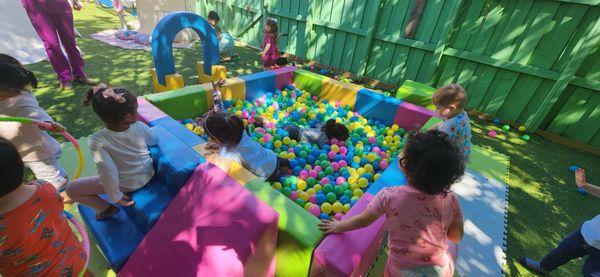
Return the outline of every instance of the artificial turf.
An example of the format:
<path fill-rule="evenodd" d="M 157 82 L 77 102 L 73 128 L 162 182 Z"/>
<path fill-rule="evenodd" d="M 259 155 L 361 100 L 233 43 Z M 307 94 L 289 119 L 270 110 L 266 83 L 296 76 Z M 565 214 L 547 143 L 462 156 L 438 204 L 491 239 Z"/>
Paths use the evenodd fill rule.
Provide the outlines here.
<path fill-rule="evenodd" d="M 584 221 L 593 217 L 600 211 L 600 199 L 578 194 L 575 189 L 573 174 L 566 169 L 571 165 L 576 164 L 587 169 L 589 183 L 600 184 L 600 157 L 553 143 L 535 135 L 527 142 L 519 139 L 519 133 L 511 132 L 507 135 L 502 134 L 493 139 L 486 138 L 487 132 L 492 129 L 500 131 L 499 127 L 486 122 L 473 119 L 473 144 L 485 146 L 510 157 L 508 237 L 507 263 L 506 270 L 508 276 L 530 276 L 531 274 L 517 263 L 517 259 L 524 254 L 539 259 L 557 244 L 561 239 L 579 228 Z M 116 16 L 106 10 L 89 5 L 79 12 L 75 12 L 75 26 L 85 37 L 78 39 L 78 44 L 85 53 L 86 71 L 90 77 L 95 78 L 115 86 L 125 87 L 139 95 L 153 92 L 149 70 L 153 65 L 151 52 L 142 50 L 125 50 L 110 46 L 90 38 L 91 34 L 108 29 L 117 29 L 120 25 Z M 103 126 L 90 109 L 81 106 L 84 94 L 88 87 L 76 85 L 74 91 L 66 92 L 58 90 L 58 82 L 48 62 L 42 62 L 28 66 L 40 79 L 40 87 L 34 92 L 41 106 L 45 108 L 54 119 L 66 126 L 75 137 L 87 136 Z M 195 84 L 197 79 L 196 62 L 201 57 L 201 51 L 197 45 L 190 49 L 174 49 L 177 72 L 183 75 L 187 84 Z M 241 58 L 233 64 L 227 64 L 228 74 L 235 76 L 261 71 L 259 52 L 247 47 L 237 46 L 236 51 Z M 553 273 L 554 276 L 578 276 L 583 262 L 579 259 L 564 266 Z"/>

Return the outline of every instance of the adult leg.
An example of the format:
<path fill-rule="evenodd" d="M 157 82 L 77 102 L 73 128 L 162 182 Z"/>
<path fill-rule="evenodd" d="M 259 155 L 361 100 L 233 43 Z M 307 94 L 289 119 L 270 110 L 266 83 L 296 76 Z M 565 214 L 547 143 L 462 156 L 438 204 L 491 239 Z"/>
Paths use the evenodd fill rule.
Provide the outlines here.
<path fill-rule="evenodd" d="M 585 247 L 587 244 L 583 238 L 580 230 L 578 230 L 561 241 L 558 246 L 547 254 L 540 262 L 540 266 L 544 269 L 548 271 L 552 271 L 574 259 L 585 256 L 587 252 Z"/>
<path fill-rule="evenodd" d="M 33 26 L 43 43 L 49 60 L 53 69 L 58 76 L 58 80 L 63 84 L 71 82 L 73 78 L 71 72 L 69 64 L 61 49 L 54 21 L 52 15 L 42 13 L 26 11 Z"/>
<path fill-rule="evenodd" d="M 53 14 L 52 19 L 57 29 L 60 40 L 62 44 L 69 59 L 70 66 L 72 70 L 74 77 L 78 79 L 88 79 L 84 71 L 84 62 L 80 52 L 76 44 L 74 28 L 73 15 L 71 11 L 60 14 Z"/>
<path fill-rule="evenodd" d="M 583 276 L 588 277 L 600 277 L 600 250 L 588 245 L 587 245 L 586 249 L 588 253 L 588 257 L 584 263 L 582 271 Z"/>

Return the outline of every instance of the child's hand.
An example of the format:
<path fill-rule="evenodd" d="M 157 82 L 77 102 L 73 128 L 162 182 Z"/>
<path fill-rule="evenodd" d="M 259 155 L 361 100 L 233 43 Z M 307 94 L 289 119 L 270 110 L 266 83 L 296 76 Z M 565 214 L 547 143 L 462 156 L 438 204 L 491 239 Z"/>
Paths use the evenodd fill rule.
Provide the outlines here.
<path fill-rule="evenodd" d="M 50 124 L 50 128 L 47 128 L 43 126 L 39 125 L 39 129 L 46 131 L 56 132 L 61 133 L 67 130 L 66 129 L 66 128 L 60 124 L 55 122 L 51 122 L 47 121 L 46 123 Z"/>
<path fill-rule="evenodd" d="M 339 226 L 338 227 L 339 221 L 333 220 L 322 219 L 318 226 L 319 229 L 324 232 L 325 235 L 335 233 L 340 233 Z"/>
<path fill-rule="evenodd" d="M 80 11 L 82 8 L 82 3 L 81 3 L 77 0 L 73 0 L 72 2 L 72 6 L 74 10 Z"/>
<path fill-rule="evenodd" d="M 125 194 L 122 199 L 117 202 L 117 204 L 124 207 L 131 206 L 135 204 L 136 203 L 127 196 Z"/>
<path fill-rule="evenodd" d="M 575 171 L 575 175 L 576 185 L 580 188 L 585 188 L 587 185 L 587 183 L 585 175 L 585 169 L 579 168 Z"/>
<path fill-rule="evenodd" d="M 221 88 L 226 82 L 226 81 L 222 79 L 220 80 L 216 83 L 215 84 L 212 80 L 211 82 L 213 87 L 213 91 L 219 90 L 219 88 Z"/>

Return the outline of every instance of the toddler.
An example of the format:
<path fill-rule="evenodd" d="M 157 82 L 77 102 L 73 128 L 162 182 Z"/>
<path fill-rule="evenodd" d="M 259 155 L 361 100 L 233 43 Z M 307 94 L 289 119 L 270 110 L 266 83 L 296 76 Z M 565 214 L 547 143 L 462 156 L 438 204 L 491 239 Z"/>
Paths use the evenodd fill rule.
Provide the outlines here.
<path fill-rule="evenodd" d="M 281 167 L 285 167 L 289 166 L 289 160 L 280 158 L 272 151 L 263 147 L 259 144 L 251 139 L 245 131 L 245 127 L 241 117 L 234 115 L 227 115 L 226 111 L 221 100 L 221 94 L 219 89 L 225 82 L 222 80 L 217 83 L 213 83 L 214 109 L 208 112 L 200 124 L 208 135 L 209 139 L 206 148 L 218 151 L 220 157 L 226 158 L 235 161 L 239 163 L 251 172 L 258 177 L 268 181 L 277 181 L 281 174 Z"/>
<path fill-rule="evenodd" d="M 344 141 L 348 139 L 349 135 L 349 131 L 347 127 L 341 123 L 337 123 L 335 119 L 328 119 L 326 123 L 319 128 L 300 128 L 299 126 L 293 125 L 285 127 L 285 130 L 288 131 L 290 138 L 299 141 L 301 141 L 313 144 L 314 142 L 320 146 L 327 144 L 330 140 L 335 139 L 339 141 Z"/>
<path fill-rule="evenodd" d="M 558 246 L 550 252 L 539 262 L 528 257 L 522 257 L 519 261 L 523 266 L 539 274 L 545 275 L 572 260 L 582 257 L 587 256 L 582 269 L 582 276 L 600 276 L 600 213 L 593 218 L 584 222 L 580 229 L 576 231 L 560 242 Z M 591 195 L 600 198 L 600 187 L 592 185 L 586 181 L 584 169 L 578 169 L 575 174 L 576 185 Z"/>
<path fill-rule="evenodd" d="M 380 191 L 365 210 L 360 214 L 343 221 L 322 220 L 319 228 L 327 234 L 345 232 L 365 227 L 371 224 L 384 214 L 387 219 L 389 253 L 386 268 L 386 276 L 453 276 L 456 247 L 451 242 L 458 243 L 463 237 L 463 220 L 459 202 L 455 194 L 449 190 L 451 185 L 458 181 L 465 172 L 460 151 L 445 133 L 434 130 L 425 132 L 409 133 L 403 156 L 399 161 L 400 168 L 407 177 L 407 185 L 386 188 Z"/>
<path fill-rule="evenodd" d="M 223 31 L 218 25 L 219 21 L 220 21 L 220 17 L 217 12 L 211 10 L 208 14 L 208 21 L 215 31 L 216 31 L 219 43 L 219 51 L 221 56 L 221 61 L 229 61 L 236 55 L 234 51 L 234 39 L 227 31 Z"/>
<path fill-rule="evenodd" d="M 25 164 L 34 174 L 36 179 L 43 180 L 53 185 L 60 191 L 67 182 L 67 174 L 58 161 L 61 154 L 60 144 L 43 129 L 33 124 L 25 124 L 14 122 L 1 122 L 0 127 L 0 135 L 11 142 L 18 150 Z M 65 129 L 59 124 L 54 122 L 45 110 L 41 108 L 31 90 L 37 87 L 38 82 L 34 74 L 25 68 L 15 59 L 9 55 L 0 54 L 0 116 L 26 117 L 50 123 L 52 127 L 49 131 L 61 132 Z"/>
<path fill-rule="evenodd" d="M 118 207 L 111 203 L 115 203 L 121 206 L 130 206 L 135 203 L 124 193 L 136 191 L 146 185 L 154 175 L 153 162 L 147 146 L 157 145 L 157 139 L 148 126 L 141 122 L 137 121 L 137 111 L 138 105 L 135 96 L 127 90 L 120 88 L 110 88 L 102 84 L 87 91 L 87 98 L 84 102 L 85 107 L 91 104 L 94 111 L 101 120 L 105 123 L 106 127 L 91 135 L 89 142 L 93 160 L 97 168 L 98 176 L 79 179 L 70 183 L 67 192 L 72 199 L 84 205 L 94 208 L 97 212 L 96 219 L 101 221 L 119 212 Z M 108 195 L 111 204 L 98 196 L 104 193 Z"/>
<path fill-rule="evenodd" d="M 261 55 L 264 69 L 269 69 L 276 66 L 276 62 L 279 57 L 278 40 L 278 31 L 277 20 L 272 18 L 266 19 L 263 35 L 264 35 L 262 55 Z"/>
<path fill-rule="evenodd" d="M 433 104 L 435 105 L 437 113 L 444 118 L 444 121 L 431 127 L 431 129 L 436 129 L 449 135 L 451 140 L 457 143 L 462 152 L 465 162 L 468 162 L 470 158 L 471 146 L 471 128 L 469 118 L 467 113 L 464 109 L 467 102 L 467 94 L 463 87 L 458 84 L 449 84 L 437 90 L 432 98 Z"/>
<path fill-rule="evenodd" d="M 84 249 L 73 232 L 63 213 L 63 205 L 62 200 L 55 187 L 44 181 L 38 180 L 23 184 L 24 165 L 19 152 L 13 144 L 4 139 L 0 138 L 0 227 L 0 252 L 2 256 L 0 260 L 0 276 L 75 276 L 81 273 L 84 268 L 86 260 L 86 254 Z"/>

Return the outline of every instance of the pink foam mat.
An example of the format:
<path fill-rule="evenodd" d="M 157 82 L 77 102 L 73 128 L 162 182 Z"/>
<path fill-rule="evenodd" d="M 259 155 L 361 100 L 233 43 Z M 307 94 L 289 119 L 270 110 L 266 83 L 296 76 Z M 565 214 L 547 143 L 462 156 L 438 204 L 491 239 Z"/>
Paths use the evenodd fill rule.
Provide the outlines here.
<path fill-rule="evenodd" d="M 404 101 L 399 105 L 396 115 L 394 119 L 394 123 L 407 130 L 418 130 L 432 117 L 440 117 L 436 113 L 430 110 L 420 106 Z"/>
<path fill-rule="evenodd" d="M 139 120 L 147 124 L 152 121 L 160 118 L 168 116 L 168 115 L 149 102 L 143 97 L 141 97 L 141 96 L 137 98 L 138 106 L 138 114 Z"/>
<path fill-rule="evenodd" d="M 282 90 L 284 86 L 285 86 L 292 83 L 293 81 L 293 73 L 296 68 L 295 66 L 289 66 L 285 67 L 281 67 L 276 69 L 270 70 L 275 74 L 276 78 L 276 88 L 280 90 Z"/>
<path fill-rule="evenodd" d="M 220 169 L 208 162 L 199 166 L 134 252 L 118 275 L 123 276 L 275 276 L 275 257 L 278 215 L 273 209 L 260 200 Z"/>
<path fill-rule="evenodd" d="M 311 269 L 311 276 L 356 276 L 363 275 L 370 267 L 377 255 L 382 242 L 385 231 L 385 216 L 383 216 L 369 226 L 364 228 L 345 233 L 328 235 L 315 250 L 313 256 L 313 263 Z M 367 193 L 362 196 L 344 217 L 343 219 L 362 213 L 367 207 L 374 197 L 372 194 Z"/>

